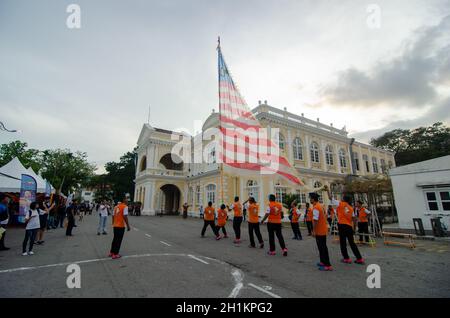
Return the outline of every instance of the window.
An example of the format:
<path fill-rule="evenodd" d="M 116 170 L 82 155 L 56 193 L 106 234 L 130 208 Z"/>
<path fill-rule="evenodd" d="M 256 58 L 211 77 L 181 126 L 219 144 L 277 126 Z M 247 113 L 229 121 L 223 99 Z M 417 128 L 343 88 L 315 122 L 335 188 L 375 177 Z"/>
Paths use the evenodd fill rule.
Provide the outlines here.
<path fill-rule="evenodd" d="M 212 184 L 210 184 L 206 186 L 206 196 L 207 202 L 212 202 L 213 204 L 215 203 L 216 193 L 216 185 Z"/>
<path fill-rule="evenodd" d="M 339 157 L 340 165 L 342 168 L 346 168 L 347 166 L 347 162 L 346 158 L 345 151 L 344 149 L 340 149 L 339 152 Z"/>
<path fill-rule="evenodd" d="M 298 137 L 294 139 L 293 146 L 293 151 L 294 159 L 297 160 L 303 160 L 302 147 L 302 143 L 300 139 Z"/>
<path fill-rule="evenodd" d="M 313 142 L 310 147 L 310 149 L 311 161 L 314 162 L 319 163 L 319 148 L 317 143 Z"/>
<path fill-rule="evenodd" d="M 286 187 L 279 186 L 275 186 L 275 190 L 276 200 L 278 202 L 283 203 L 286 195 Z"/>
<path fill-rule="evenodd" d="M 332 166 L 334 164 L 333 159 L 333 152 L 332 147 L 331 145 L 327 145 L 325 150 L 326 160 L 326 164 Z"/>
<path fill-rule="evenodd" d="M 353 155 L 354 164 L 357 171 L 360 171 L 359 158 L 358 153 L 354 152 Z"/>
<path fill-rule="evenodd" d="M 318 189 L 316 188 L 320 188 L 322 187 L 322 183 L 319 181 L 315 181 L 313 184 L 313 188 Z M 319 202 L 322 203 L 323 203 L 323 199 L 321 194 L 319 193 L 318 192 L 319 196 Z"/>
<path fill-rule="evenodd" d="M 143 156 L 142 160 L 141 158 L 140 168 L 139 170 L 140 172 L 146 170 L 147 166 L 147 160 L 146 156 Z"/>
<path fill-rule="evenodd" d="M 432 190 L 426 189 L 425 192 L 425 196 L 427 203 L 427 210 L 431 212 L 446 212 L 450 213 L 450 189 L 440 189 Z"/>
<path fill-rule="evenodd" d="M 198 205 L 202 205 L 201 194 L 201 190 L 200 186 L 196 186 L 196 204 Z"/>
<path fill-rule="evenodd" d="M 297 204 L 303 204 L 307 203 L 306 198 L 306 194 L 301 192 L 300 190 L 296 190 Z"/>
<path fill-rule="evenodd" d="M 285 139 L 283 135 L 284 134 L 279 133 L 278 136 L 279 147 L 280 149 L 284 149 L 285 147 Z"/>
<path fill-rule="evenodd" d="M 215 147 L 212 147 L 209 152 L 208 157 L 208 163 L 213 164 L 217 163 L 216 162 L 216 156 Z"/>
<path fill-rule="evenodd" d="M 363 155 L 363 160 L 365 164 L 366 168 L 366 171 L 369 172 L 370 172 L 369 162 L 368 157 L 367 155 Z"/>
<path fill-rule="evenodd" d="M 253 180 L 249 180 L 247 183 L 247 193 L 249 198 L 250 196 L 254 198 L 256 202 L 259 202 L 259 187 L 257 182 Z"/>
<path fill-rule="evenodd" d="M 372 157 L 372 161 L 373 171 L 374 173 L 378 173 L 378 162 L 376 157 Z"/>
<path fill-rule="evenodd" d="M 381 170 L 383 174 L 384 173 L 386 172 L 386 163 L 384 159 L 380 159 Z"/>

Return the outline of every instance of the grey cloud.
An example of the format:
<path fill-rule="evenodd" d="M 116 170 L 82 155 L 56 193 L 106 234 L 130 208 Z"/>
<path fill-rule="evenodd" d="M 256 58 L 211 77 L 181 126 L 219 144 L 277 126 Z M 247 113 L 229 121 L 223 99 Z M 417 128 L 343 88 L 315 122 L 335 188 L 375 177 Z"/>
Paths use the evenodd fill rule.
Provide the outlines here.
<path fill-rule="evenodd" d="M 436 87 L 449 79 L 448 71 L 450 66 L 450 16 L 446 16 L 435 26 L 417 30 L 414 40 L 405 43 L 402 55 L 390 60 L 377 63 L 368 73 L 354 68 L 347 69 L 338 74 L 337 82 L 322 87 L 321 94 L 325 101 L 334 105 L 343 105 L 357 107 L 365 107 L 376 106 L 381 104 L 400 105 L 411 107 L 419 107 L 431 104 L 440 99 L 437 92 Z"/>
<path fill-rule="evenodd" d="M 392 122 L 382 128 L 352 134 L 350 135 L 358 140 L 366 142 L 370 141 L 371 138 L 375 138 L 380 136 L 386 132 L 395 129 L 407 129 L 416 128 L 422 126 L 427 126 L 432 124 L 436 122 L 443 122 L 449 124 L 450 122 L 450 97 L 448 97 L 435 106 L 430 108 L 430 110 L 423 115 L 417 118 L 409 120 L 401 120 Z"/>

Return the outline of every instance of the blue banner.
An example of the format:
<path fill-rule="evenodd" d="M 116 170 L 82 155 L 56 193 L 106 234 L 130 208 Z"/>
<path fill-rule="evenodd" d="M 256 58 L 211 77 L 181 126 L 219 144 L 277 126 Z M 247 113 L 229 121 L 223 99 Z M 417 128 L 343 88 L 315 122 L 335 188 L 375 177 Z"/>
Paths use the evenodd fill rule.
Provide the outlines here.
<path fill-rule="evenodd" d="M 29 209 L 30 204 L 36 200 L 37 184 L 36 180 L 30 175 L 22 174 L 21 179 L 20 204 L 19 202 L 19 214 L 18 221 L 24 224 L 26 214 Z"/>
<path fill-rule="evenodd" d="M 46 192 L 45 190 L 46 197 L 50 197 L 51 193 L 51 186 L 49 182 L 47 180 L 46 183 Z"/>

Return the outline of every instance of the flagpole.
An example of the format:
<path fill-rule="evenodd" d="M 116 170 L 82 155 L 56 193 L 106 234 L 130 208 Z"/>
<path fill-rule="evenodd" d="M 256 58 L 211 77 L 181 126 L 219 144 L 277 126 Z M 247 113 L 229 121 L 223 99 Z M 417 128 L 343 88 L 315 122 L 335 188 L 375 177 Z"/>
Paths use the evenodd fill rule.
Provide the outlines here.
<path fill-rule="evenodd" d="M 224 179 L 223 174 L 223 146 L 223 135 L 221 135 L 222 140 L 221 141 L 221 162 L 219 163 L 220 167 L 220 174 L 221 194 L 221 203 L 224 204 L 224 189 L 223 191 L 224 186 L 223 179 Z M 218 38 L 218 44 L 217 48 L 218 52 L 218 83 L 219 103 L 219 123 L 221 129 L 221 116 L 220 95 L 220 64 L 219 64 L 221 52 L 220 49 L 220 35 Z"/>

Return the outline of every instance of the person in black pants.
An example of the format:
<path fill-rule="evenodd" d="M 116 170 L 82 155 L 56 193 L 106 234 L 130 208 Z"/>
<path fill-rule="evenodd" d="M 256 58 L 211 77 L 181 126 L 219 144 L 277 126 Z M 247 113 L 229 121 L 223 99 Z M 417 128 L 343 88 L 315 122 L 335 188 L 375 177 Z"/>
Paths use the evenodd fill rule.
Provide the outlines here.
<path fill-rule="evenodd" d="M 66 215 L 68 220 L 66 232 L 66 236 L 72 236 L 72 230 L 75 224 L 75 217 L 76 201 L 73 201 L 66 210 Z"/>
<path fill-rule="evenodd" d="M 291 222 L 291 227 L 293 231 L 294 236 L 293 239 L 296 240 L 302 240 L 302 237 L 299 226 L 299 215 L 296 204 L 296 201 L 294 201 L 291 205 L 290 213 L 289 218 Z"/>
<path fill-rule="evenodd" d="M 216 239 L 220 239 L 220 236 L 216 227 L 215 222 L 215 211 L 214 207 L 212 207 L 212 201 L 208 202 L 208 206 L 205 210 L 204 215 L 204 225 L 201 232 L 201 237 L 204 237 L 205 232 L 208 225 L 212 227 L 213 232 L 216 237 Z"/>
<path fill-rule="evenodd" d="M 264 242 L 262 238 L 262 236 L 260 232 L 259 219 L 259 205 L 258 205 L 253 197 L 250 197 L 248 201 L 249 201 L 248 212 L 249 212 L 248 223 L 248 228 L 250 240 L 250 246 L 248 247 L 254 248 L 256 247 L 254 238 L 254 234 L 255 234 L 258 240 L 260 248 L 264 248 Z"/>
<path fill-rule="evenodd" d="M 240 240 L 241 234 L 241 229 L 240 229 L 243 218 L 242 206 L 240 202 L 239 203 L 239 198 L 237 195 L 234 199 L 234 202 L 231 207 L 227 207 L 229 212 L 230 211 L 234 211 L 233 223 L 233 227 L 235 234 L 235 238 L 234 243 L 237 243 L 235 244 L 241 243 L 241 238 Z"/>
<path fill-rule="evenodd" d="M 264 217 L 261 222 L 262 225 L 268 217 L 267 227 L 269 236 L 269 244 L 270 248 L 267 255 L 275 255 L 275 235 L 277 236 L 280 246 L 282 250 L 283 256 L 287 256 L 287 250 L 284 239 L 282 233 L 282 228 L 281 224 L 282 216 L 281 218 L 282 212 L 282 207 L 281 203 L 275 201 L 276 199 L 275 194 L 269 194 L 269 206 Z"/>

